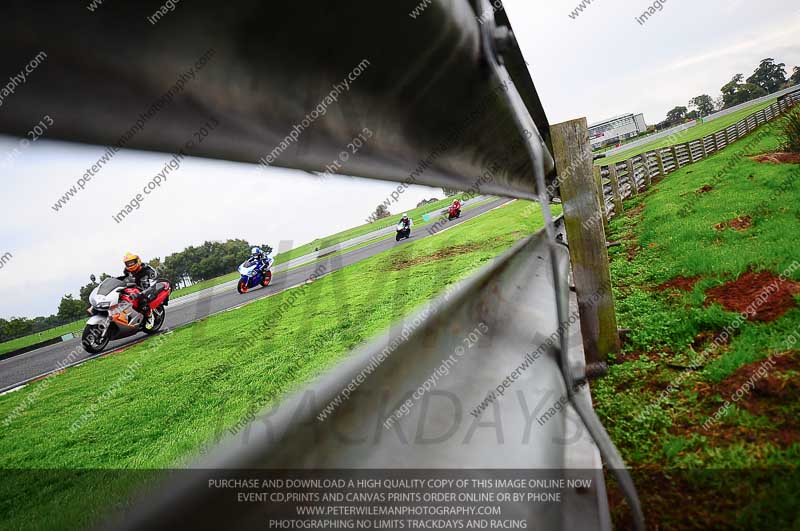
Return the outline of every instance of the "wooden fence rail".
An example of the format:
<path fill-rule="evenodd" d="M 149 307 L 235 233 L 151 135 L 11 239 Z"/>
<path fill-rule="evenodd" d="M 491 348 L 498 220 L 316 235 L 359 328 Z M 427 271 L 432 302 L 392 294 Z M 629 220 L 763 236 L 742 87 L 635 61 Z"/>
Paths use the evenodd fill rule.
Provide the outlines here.
<path fill-rule="evenodd" d="M 608 219 L 623 211 L 623 200 L 636 195 L 650 187 L 652 183 L 685 166 L 707 158 L 747 135 L 760 126 L 781 116 L 800 102 L 800 92 L 795 92 L 725 128 L 700 139 L 644 152 L 628 159 L 613 164 L 600 166 L 600 176 L 601 196 L 604 200 L 606 215 Z"/>

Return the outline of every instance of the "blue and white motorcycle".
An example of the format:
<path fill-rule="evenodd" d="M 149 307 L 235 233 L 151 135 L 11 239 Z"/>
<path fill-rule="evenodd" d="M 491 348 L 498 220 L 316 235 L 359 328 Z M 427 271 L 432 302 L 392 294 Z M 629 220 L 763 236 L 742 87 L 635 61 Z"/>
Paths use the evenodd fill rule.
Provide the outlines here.
<path fill-rule="evenodd" d="M 266 265 L 261 261 L 251 258 L 242 263 L 238 268 L 241 278 L 236 288 L 240 294 L 245 294 L 251 289 L 260 285 L 266 287 L 270 284 L 272 277 L 271 267 L 274 261 L 272 257 L 266 257 Z"/>

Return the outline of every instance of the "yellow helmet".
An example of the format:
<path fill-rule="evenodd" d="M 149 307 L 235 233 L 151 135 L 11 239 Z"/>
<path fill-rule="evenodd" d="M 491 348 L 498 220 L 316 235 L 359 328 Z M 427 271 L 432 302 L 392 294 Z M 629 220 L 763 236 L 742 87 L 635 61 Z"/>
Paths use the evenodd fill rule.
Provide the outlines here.
<path fill-rule="evenodd" d="M 124 261 L 126 270 L 132 273 L 136 273 L 140 270 L 142 266 L 142 262 L 139 256 L 135 254 L 129 252 L 124 256 L 123 261 Z"/>

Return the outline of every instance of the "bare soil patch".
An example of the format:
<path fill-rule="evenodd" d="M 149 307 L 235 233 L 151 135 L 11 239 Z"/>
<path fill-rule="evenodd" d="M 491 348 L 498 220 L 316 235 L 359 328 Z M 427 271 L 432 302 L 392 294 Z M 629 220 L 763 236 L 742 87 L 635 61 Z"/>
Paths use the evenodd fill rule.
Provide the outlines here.
<path fill-rule="evenodd" d="M 713 190 L 713 186 L 709 185 L 710 184 L 706 184 L 696 191 L 699 194 L 707 193 Z"/>
<path fill-rule="evenodd" d="M 443 259 L 474 251 L 476 248 L 465 245 L 458 245 L 441 249 L 432 254 L 413 258 L 399 257 L 392 261 L 390 265 L 392 270 L 402 270 L 417 265 L 432 262 Z"/>
<path fill-rule="evenodd" d="M 793 164 L 800 164 L 800 153 L 780 152 L 774 153 L 766 153 L 756 156 L 750 158 L 756 162 L 763 163 L 780 164 L 784 163 Z"/>
<path fill-rule="evenodd" d="M 782 280 L 771 272 L 767 271 L 756 272 L 748 271 L 735 280 L 707 290 L 706 293 L 709 300 L 720 304 L 728 311 L 739 313 L 748 312 L 747 320 L 763 322 L 770 322 L 777 319 L 793 308 L 797 306 L 794 296 L 800 293 L 800 283 L 789 280 Z"/>
<path fill-rule="evenodd" d="M 731 375 L 716 386 L 716 390 L 720 393 L 723 398 L 728 399 L 736 394 L 738 390 L 752 387 L 751 392 L 745 398 L 738 401 L 738 405 L 754 414 L 759 415 L 774 413 L 781 403 L 795 403 L 800 401 L 800 378 L 797 377 L 800 372 L 800 351 L 790 351 L 775 355 L 768 360 L 761 360 L 742 366 Z"/>
<path fill-rule="evenodd" d="M 752 227 L 752 217 L 748 215 L 746 216 L 741 216 L 718 224 L 714 226 L 714 229 L 718 231 L 724 230 L 726 228 L 730 228 L 739 231 L 745 231 Z"/>
<path fill-rule="evenodd" d="M 687 277 L 679 276 L 663 283 L 655 288 L 659 291 L 674 290 L 687 291 L 691 291 L 696 283 L 700 280 L 700 276 Z"/>

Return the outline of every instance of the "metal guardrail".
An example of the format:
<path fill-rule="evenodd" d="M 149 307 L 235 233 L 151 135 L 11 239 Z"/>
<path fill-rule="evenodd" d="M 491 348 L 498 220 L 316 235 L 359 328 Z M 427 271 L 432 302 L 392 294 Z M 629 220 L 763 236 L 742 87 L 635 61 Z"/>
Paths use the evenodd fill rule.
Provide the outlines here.
<path fill-rule="evenodd" d="M 219 119 L 213 135 L 189 151 L 189 155 L 256 163 L 283 141 L 288 146 L 273 164 L 311 171 L 324 171 L 359 131 L 368 128 L 374 137 L 339 168 L 340 173 L 400 182 L 399 188 L 413 183 L 467 190 L 481 182 L 481 193 L 541 201 L 547 228 L 531 237 L 460 286 L 450 297 L 410 321 L 418 324 L 410 334 L 395 329 L 352 355 L 351 359 L 309 387 L 321 398 L 333 398 L 389 345 L 397 346 L 322 424 L 357 430 L 360 420 L 381 414 L 368 392 L 385 392 L 396 398 L 418 386 L 462 338 L 482 323 L 492 332 L 437 385 L 467 404 L 478 401 L 547 336 L 559 338 L 523 377 L 526 391 L 548 390 L 566 396 L 623 487 L 639 528 L 644 524 L 635 490 L 620 458 L 587 401 L 576 390 L 564 326 L 568 322 L 567 251 L 555 241 L 556 228 L 547 204 L 546 184 L 554 175 L 547 120 L 501 4 L 496 11 L 487 0 L 427 4 L 424 17 L 409 17 L 418 1 L 340 3 L 330 10 L 309 2 L 271 3 L 240 1 L 221 12 L 216 3 L 198 2 L 154 25 L 146 21 L 153 7 L 144 3 L 107 3 L 89 18 L 71 5 L 52 0 L 35 4 L 13 2 L 14 16 L 0 20 L 0 68 L 13 72 L 43 48 L 48 55 L 0 116 L 0 133 L 23 136 L 45 108 L 58 118 L 48 134 L 51 138 L 110 145 L 175 82 L 175 77 L 210 49 L 215 54 L 179 96 L 157 113 L 158 126 L 148 126 L 128 140 L 125 147 L 170 152 L 181 149 L 209 114 Z M 564 477 L 567 448 L 551 441 L 564 435 L 566 415 L 561 413 L 530 434 L 529 444 L 500 444 L 482 432 L 470 446 L 449 438 L 438 449 L 381 438 L 377 444 L 342 444 L 334 430 L 317 430 L 299 421 L 312 419 L 311 413 L 292 415 L 283 407 L 270 417 L 276 439 L 243 434 L 214 452 L 200 467 L 427 467 L 552 469 Z M 204 527 L 252 523 L 253 513 L 243 506 L 230 513 L 213 511 L 201 475 L 179 481 L 133 507 L 119 527 L 138 530 L 189 517 Z M 362 73 L 295 141 L 284 140 L 355 66 L 367 64 Z M 531 514 L 542 527 L 559 527 L 576 505 L 567 502 L 560 509 L 519 503 L 517 514 Z M 604 527 L 602 485 L 588 493 L 596 498 L 597 513 L 587 512 L 581 527 Z M 499 400 L 494 407 L 513 416 L 508 428 L 518 430 L 527 425 L 509 400 Z M 398 425 L 410 427 L 421 413 L 413 410 Z M 433 425 L 441 426 L 444 410 L 434 405 Z M 319 54 L 336 42 L 335 53 Z M 289 400 L 290 406 L 303 398 L 302 392 Z"/>

